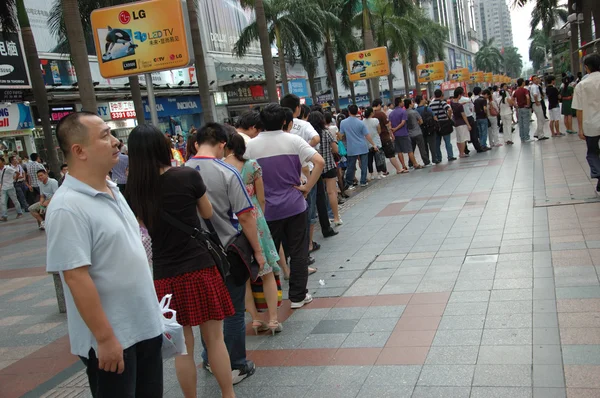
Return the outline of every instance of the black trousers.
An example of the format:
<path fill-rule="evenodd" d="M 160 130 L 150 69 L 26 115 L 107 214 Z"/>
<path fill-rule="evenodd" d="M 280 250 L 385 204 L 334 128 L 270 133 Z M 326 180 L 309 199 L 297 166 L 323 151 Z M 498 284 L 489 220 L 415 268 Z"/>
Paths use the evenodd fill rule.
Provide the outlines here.
<path fill-rule="evenodd" d="M 413 150 L 413 154 L 418 146 L 419 152 L 423 161 L 425 165 L 427 165 L 431 163 L 429 155 L 429 152 L 426 147 L 424 136 L 422 134 L 415 137 L 410 137 L 412 145 Z"/>
<path fill-rule="evenodd" d="M 430 155 L 429 159 L 433 161 L 434 160 L 436 159 L 436 135 L 432 134 L 428 136 L 424 136 L 425 152 L 427 152 L 429 157 L 429 153 Z"/>
<path fill-rule="evenodd" d="M 543 99 L 539 102 L 541 102 L 542 112 L 543 110 L 543 115 L 545 119 L 548 119 L 547 114 L 547 109 L 545 101 Z"/>
<path fill-rule="evenodd" d="M 162 344 L 162 334 L 157 337 L 140 342 L 124 350 L 123 355 L 125 367 L 123 373 L 109 372 L 99 369 L 95 351 L 90 349 L 88 358 L 80 357 L 86 367 L 91 393 L 94 398 L 159 398 L 163 396 L 163 365 L 161 352 Z"/>
<path fill-rule="evenodd" d="M 472 144 L 476 151 L 481 151 L 482 147 L 479 140 L 479 135 L 477 125 L 474 118 L 472 117 L 468 117 L 468 120 L 471 127 L 470 134 L 470 140 Z"/>
<path fill-rule="evenodd" d="M 316 184 L 317 190 L 316 201 L 318 217 L 321 228 L 322 233 L 328 233 L 331 229 L 331 225 L 329 219 L 327 208 L 327 204 L 328 198 L 326 194 L 325 184 L 321 176 Z"/>
<path fill-rule="evenodd" d="M 308 217 L 306 211 L 298 214 L 281 220 L 269 221 L 268 224 L 275 246 L 279 247 L 284 238 L 290 257 L 290 262 L 289 299 L 293 302 L 299 302 L 305 299 L 307 293 L 308 269 L 307 265 L 308 257 L 308 239 L 306 234 Z"/>
<path fill-rule="evenodd" d="M 379 167 L 376 163 L 375 158 L 375 151 L 371 148 L 368 153 L 368 171 L 369 173 L 373 173 L 373 163 L 375 163 L 377 173 L 378 172 L 386 172 L 387 168 L 385 163 Z M 380 150 L 382 150 L 381 147 Z"/>

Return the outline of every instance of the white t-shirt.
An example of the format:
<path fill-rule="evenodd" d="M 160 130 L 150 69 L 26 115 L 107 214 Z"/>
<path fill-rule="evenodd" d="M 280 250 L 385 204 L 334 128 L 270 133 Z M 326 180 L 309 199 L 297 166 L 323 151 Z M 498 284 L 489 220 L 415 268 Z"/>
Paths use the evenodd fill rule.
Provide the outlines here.
<path fill-rule="evenodd" d="M 502 97 L 500 95 L 499 99 L 500 115 L 503 116 L 512 115 L 513 111 L 510 105 L 508 100 L 511 99 L 510 93 L 506 92 L 506 96 L 504 104 L 502 101 Z"/>
<path fill-rule="evenodd" d="M 531 100 L 532 104 L 533 103 L 537 100 L 535 98 L 536 96 L 538 97 L 538 101 L 541 101 L 541 96 L 540 89 L 538 85 L 534 83 L 535 84 L 530 84 L 529 89 Z"/>
<path fill-rule="evenodd" d="M 318 136 L 318 134 L 310 123 L 306 121 L 300 119 L 294 118 L 293 122 L 293 126 L 290 132 L 301 137 L 303 139 L 308 143 L 316 136 Z"/>
<path fill-rule="evenodd" d="M 467 96 L 462 96 L 459 101 L 459 103 L 463 105 L 464 111 L 466 117 L 473 117 L 474 109 L 474 105 L 470 98 Z"/>
<path fill-rule="evenodd" d="M 379 125 L 379 121 L 377 118 L 373 117 L 372 118 L 364 119 L 363 122 L 367 127 L 367 129 L 374 143 L 379 147 L 383 146 L 382 145 L 380 137 L 378 133 L 377 128 Z M 374 146 L 369 142 L 367 140 L 368 147 L 371 148 Z"/>
<path fill-rule="evenodd" d="M 334 142 L 337 142 L 337 134 L 339 131 L 338 127 L 335 125 L 331 125 L 327 127 L 331 137 Z"/>
<path fill-rule="evenodd" d="M 0 169 L 0 176 L 1 180 L 0 181 L 1 189 L 2 191 L 6 191 L 12 188 L 14 188 L 14 177 L 16 170 L 12 167 L 8 165 L 5 165 L 3 169 Z"/>
<path fill-rule="evenodd" d="M 600 112 L 597 111 L 600 110 L 600 72 L 594 72 L 585 76 L 589 76 L 582 80 L 575 88 L 572 104 L 572 108 L 583 112 L 583 128 L 585 136 L 592 137 L 600 136 Z"/>

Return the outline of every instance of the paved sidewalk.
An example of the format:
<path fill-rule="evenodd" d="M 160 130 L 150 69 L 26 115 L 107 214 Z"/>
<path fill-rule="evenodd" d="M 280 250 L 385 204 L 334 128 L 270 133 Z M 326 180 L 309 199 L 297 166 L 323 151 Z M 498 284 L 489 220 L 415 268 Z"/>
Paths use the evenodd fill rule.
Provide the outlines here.
<path fill-rule="evenodd" d="M 249 356 L 258 366 L 256 374 L 236 387 L 238 397 L 360 397 L 583 398 L 600 397 L 600 202 L 588 175 L 584 143 L 573 135 L 540 142 L 517 144 L 400 176 L 391 176 L 358 193 L 344 207 L 344 224 L 338 236 L 326 240 L 315 234 L 323 247 L 315 254 L 319 272 L 310 278 L 309 289 L 318 299 L 301 310 L 291 311 L 286 300 L 280 310 L 285 331 L 275 336 L 247 334 Z M 57 313 L 51 278 L 44 275 L 44 240 L 30 220 L 0 225 L 0 333 L 0 397 L 34 396 L 39 397 L 88 397 L 85 376 L 78 361 L 68 353 L 65 317 Z M 198 396 L 220 397 L 214 378 L 199 368 Z M 165 363 L 165 397 L 182 397 L 171 360 Z M 200 364 L 199 349 L 194 353 Z"/>

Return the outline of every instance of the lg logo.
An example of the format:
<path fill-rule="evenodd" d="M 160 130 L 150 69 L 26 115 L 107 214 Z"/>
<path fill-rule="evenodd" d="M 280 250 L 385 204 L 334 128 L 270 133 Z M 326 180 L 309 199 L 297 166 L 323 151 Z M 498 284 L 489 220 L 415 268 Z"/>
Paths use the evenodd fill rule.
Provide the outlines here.
<path fill-rule="evenodd" d="M 118 16 L 119 21 L 123 24 L 128 24 L 131 20 L 131 16 L 129 12 L 125 11 L 121 11 Z"/>

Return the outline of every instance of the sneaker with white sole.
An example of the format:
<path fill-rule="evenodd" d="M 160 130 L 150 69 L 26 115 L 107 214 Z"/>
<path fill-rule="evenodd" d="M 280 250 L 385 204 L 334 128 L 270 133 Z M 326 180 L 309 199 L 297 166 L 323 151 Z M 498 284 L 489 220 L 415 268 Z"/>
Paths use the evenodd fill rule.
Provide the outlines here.
<path fill-rule="evenodd" d="M 45 231 L 45 221 L 41 221 L 40 226 L 39 224 L 39 229 L 43 231 L 44 229 Z"/>
<path fill-rule="evenodd" d="M 247 360 L 246 364 L 244 368 L 238 369 L 232 369 L 232 384 L 235 385 L 254 374 L 256 370 L 256 366 L 253 361 Z"/>
<path fill-rule="evenodd" d="M 339 221 L 335 222 L 337 221 L 333 220 L 331 221 L 335 226 L 339 226 L 343 225 L 343 221 L 340 217 Z"/>
<path fill-rule="evenodd" d="M 291 302 L 291 304 L 290 308 L 293 309 L 298 309 L 309 303 L 313 301 L 313 297 L 309 294 L 307 293 L 304 300 L 303 300 L 299 302 Z"/>

